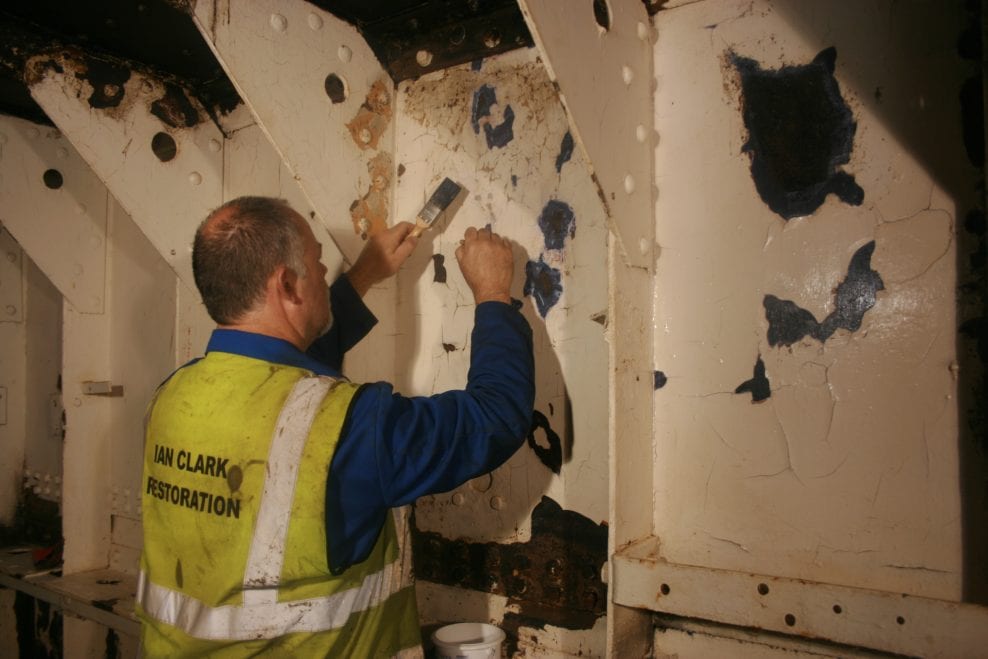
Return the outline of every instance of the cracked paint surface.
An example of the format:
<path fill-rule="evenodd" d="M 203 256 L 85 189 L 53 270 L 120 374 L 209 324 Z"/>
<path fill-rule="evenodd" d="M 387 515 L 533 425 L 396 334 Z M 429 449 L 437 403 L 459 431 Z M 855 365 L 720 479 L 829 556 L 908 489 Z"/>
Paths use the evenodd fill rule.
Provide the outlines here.
<path fill-rule="evenodd" d="M 417 250 L 399 275 L 398 355 L 399 389 L 412 393 L 435 393 L 463 386 L 469 366 L 474 305 L 453 256 L 466 228 L 488 226 L 513 242 L 515 258 L 512 295 L 522 302 L 521 311 L 532 327 L 536 375 L 535 419 L 527 442 L 504 466 L 446 493 L 416 502 L 416 524 L 420 532 L 439 535 L 444 541 L 500 548 L 528 542 L 539 533 L 533 512 L 545 496 L 594 523 L 607 519 L 607 349 L 600 311 L 607 308 L 607 223 L 582 153 L 575 149 L 568 163 L 557 172 L 556 163 L 568 122 L 555 90 L 534 51 L 517 51 L 484 60 L 480 70 L 458 66 L 399 85 L 395 131 L 406 172 L 398 181 L 396 216 L 416 213 L 425 201 L 424 191 L 453 172 L 466 191 L 463 205 L 450 221 L 422 236 L 431 247 Z M 539 607 L 498 609 L 504 595 L 490 584 L 470 582 L 434 589 L 421 610 L 425 620 L 451 620 L 463 614 L 461 599 L 484 601 L 485 614 L 510 630 L 524 626 L 524 642 L 564 657 L 604 645 L 603 629 L 589 616 L 578 631 L 561 626 L 578 620 L 564 602 L 583 595 L 579 590 L 552 591 Z M 501 146 L 490 146 L 485 128 L 498 129 L 510 115 L 512 138 Z M 577 567 L 566 562 L 555 568 L 564 584 Z M 447 272 L 444 285 L 433 282 L 439 255 Z M 531 294 L 525 293 L 530 261 L 532 270 Z M 534 597 L 544 586 L 525 586 Z M 574 539 L 572 550 L 584 550 Z M 447 353 L 443 343 L 457 348 Z M 444 561 L 451 569 L 459 563 Z"/>
<path fill-rule="evenodd" d="M 798 16 L 807 23 L 793 28 L 794 3 L 760 0 L 742 4 L 698 2 L 657 14 L 656 73 L 661 82 L 654 99 L 659 142 L 656 152 L 656 239 L 664 247 L 655 267 L 654 365 L 677 384 L 655 396 L 655 443 L 642 459 L 653 459 L 655 525 L 666 561 L 944 598 L 959 598 L 963 585 L 958 404 L 962 354 L 958 352 L 957 267 L 977 251 L 961 252 L 955 236 L 979 198 L 965 146 L 959 95 L 967 75 L 956 54 L 956 13 L 881 1 Z M 946 45 L 928 49 L 903 34 L 920 34 Z M 752 104 L 751 83 L 764 86 L 765 105 Z M 825 36 L 831 53 L 804 39 L 809 32 Z M 792 81 L 811 84 L 793 99 L 784 97 Z M 946 99 L 935 108 L 914 102 L 921 89 L 926 98 Z M 728 50 L 748 60 L 725 63 Z M 758 177 L 776 171 L 775 181 Z"/>

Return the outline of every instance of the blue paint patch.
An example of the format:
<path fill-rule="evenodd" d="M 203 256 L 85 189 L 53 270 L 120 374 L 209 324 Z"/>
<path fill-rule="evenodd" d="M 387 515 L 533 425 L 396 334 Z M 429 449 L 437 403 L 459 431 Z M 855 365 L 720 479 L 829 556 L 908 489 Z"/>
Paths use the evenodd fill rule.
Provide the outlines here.
<path fill-rule="evenodd" d="M 474 130 L 475 134 L 479 134 L 482 120 L 491 116 L 491 108 L 498 102 L 495 88 L 486 84 L 476 90 L 473 95 L 471 115 L 471 124 Z M 506 105 L 504 112 L 504 119 L 502 123 L 496 126 L 492 126 L 489 120 L 483 123 L 484 132 L 488 148 L 503 147 L 513 140 L 513 123 L 515 116 L 512 106 Z"/>
<path fill-rule="evenodd" d="M 560 150 L 555 162 L 555 166 L 557 173 L 560 173 L 563 165 L 571 159 L 574 147 L 574 143 L 572 135 L 570 131 L 567 131 L 562 139 Z"/>
<path fill-rule="evenodd" d="M 517 175 L 512 174 L 511 179 L 513 187 L 517 187 L 518 178 Z"/>
<path fill-rule="evenodd" d="M 513 140 L 513 123 L 515 116 L 511 106 L 507 105 L 504 112 L 504 121 L 499 125 L 495 127 L 488 123 L 484 125 L 484 129 L 487 143 L 489 149 L 504 147 Z"/>
<path fill-rule="evenodd" d="M 480 71 L 482 67 L 483 63 L 483 58 L 479 58 L 471 61 L 471 69 L 474 71 Z"/>
<path fill-rule="evenodd" d="M 471 117 L 471 121 L 475 134 L 480 134 L 480 120 L 485 117 L 489 117 L 491 113 L 491 107 L 497 103 L 497 99 L 495 89 L 489 85 L 483 85 L 474 92 L 472 103 Z"/>
<path fill-rule="evenodd" d="M 663 388 L 667 383 L 668 378 L 662 371 L 656 370 L 654 372 L 654 389 L 657 390 Z"/>
<path fill-rule="evenodd" d="M 538 225 L 544 236 L 546 249 L 563 249 L 566 237 L 575 238 L 575 217 L 573 209 L 567 203 L 552 198 L 544 207 L 538 219 Z"/>
<path fill-rule="evenodd" d="M 539 261 L 529 261 L 526 265 L 526 279 L 524 287 L 524 295 L 531 295 L 541 316 L 545 318 L 549 310 L 558 302 L 563 290 L 561 283 L 561 274 L 559 270 L 547 265 L 540 255 Z"/>

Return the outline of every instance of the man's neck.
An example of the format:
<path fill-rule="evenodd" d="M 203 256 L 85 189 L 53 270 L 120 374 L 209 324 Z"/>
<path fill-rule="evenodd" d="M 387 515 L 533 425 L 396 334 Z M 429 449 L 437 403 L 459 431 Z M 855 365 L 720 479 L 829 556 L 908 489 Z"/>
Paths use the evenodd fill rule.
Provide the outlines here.
<path fill-rule="evenodd" d="M 302 337 L 287 323 L 275 323 L 265 322 L 261 319 L 247 317 L 235 323 L 217 325 L 218 329 L 234 330 L 262 335 L 287 341 L 304 353 L 308 347 Z"/>

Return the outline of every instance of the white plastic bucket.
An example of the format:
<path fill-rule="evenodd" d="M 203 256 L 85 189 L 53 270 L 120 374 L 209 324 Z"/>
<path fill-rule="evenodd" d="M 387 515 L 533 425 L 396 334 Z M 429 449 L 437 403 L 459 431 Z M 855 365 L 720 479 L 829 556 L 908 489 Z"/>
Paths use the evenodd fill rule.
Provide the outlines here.
<path fill-rule="evenodd" d="M 433 633 L 432 640 L 435 645 L 437 659 L 499 659 L 501 655 L 501 645 L 505 638 L 505 633 L 499 628 L 491 624 L 470 622 L 448 625 L 440 628 Z"/>

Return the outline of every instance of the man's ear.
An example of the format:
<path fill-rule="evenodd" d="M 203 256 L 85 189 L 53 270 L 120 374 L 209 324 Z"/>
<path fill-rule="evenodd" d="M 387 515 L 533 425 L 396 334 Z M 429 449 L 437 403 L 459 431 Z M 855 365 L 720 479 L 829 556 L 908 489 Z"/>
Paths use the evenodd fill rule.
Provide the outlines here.
<path fill-rule="evenodd" d="M 302 300 L 298 288 L 298 276 L 292 269 L 282 265 L 277 268 L 274 275 L 278 296 L 295 304 L 301 304 Z"/>

